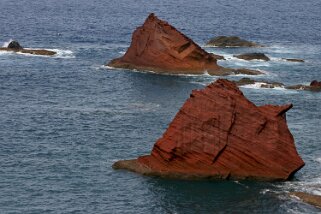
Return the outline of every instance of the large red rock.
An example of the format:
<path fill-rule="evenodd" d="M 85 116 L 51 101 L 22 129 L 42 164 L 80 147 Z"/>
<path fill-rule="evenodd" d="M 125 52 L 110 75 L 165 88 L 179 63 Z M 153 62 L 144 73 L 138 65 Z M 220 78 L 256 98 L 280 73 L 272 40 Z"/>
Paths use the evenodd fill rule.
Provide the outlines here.
<path fill-rule="evenodd" d="M 305 164 L 296 151 L 293 137 L 287 126 L 285 113 L 291 108 L 292 104 L 281 106 L 268 105 L 257 106 L 248 100 L 234 83 L 227 80 L 220 79 L 201 90 L 195 90 L 177 114 L 162 137 L 156 142 L 150 155 L 142 156 L 137 159 L 118 161 L 112 166 L 116 169 L 125 169 L 148 175 L 185 179 L 197 179 L 201 178 L 212 179 L 239 179 L 276 180 L 287 180 Z"/>
<path fill-rule="evenodd" d="M 203 74 L 206 72 L 213 75 L 225 75 L 242 73 L 242 70 L 224 68 L 217 65 L 217 59 L 222 59 L 222 57 L 209 53 L 204 50 L 189 38 L 180 32 L 168 23 L 157 18 L 154 14 L 150 14 L 143 25 L 134 31 L 131 44 L 124 56 L 110 61 L 107 65 L 111 67 L 119 68 L 143 70 L 148 70 L 160 73 L 189 74 Z M 262 74 L 258 71 L 250 71 L 251 75 Z"/>

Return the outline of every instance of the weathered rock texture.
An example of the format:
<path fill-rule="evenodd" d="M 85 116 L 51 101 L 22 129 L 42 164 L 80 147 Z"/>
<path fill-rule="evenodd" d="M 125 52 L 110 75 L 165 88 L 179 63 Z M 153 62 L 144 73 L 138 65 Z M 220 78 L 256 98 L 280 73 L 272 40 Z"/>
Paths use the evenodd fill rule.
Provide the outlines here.
<path fill-rule="evenodd" d="M 261 47 L 261 45 L 242 39 L 236 36 L 219 36 L 211 39 L 207 44 L 208 46 L 223 47 Z"/>
<path fill-rule="evenodd" d="M 187 179 L 243 179 L 274 180 L 287 180 L 304 165 L 296 150 L 293 137 L 287 126 L 285 113 L 291 108 L 292 104 L 281 106 L 266 105 L 258 107 L 245 98 L 243 94 L 234 83 L 227 80 L 220 79 L 201 90 L 195 90 L 177 114 L 162 137 L 156 142 L 150 155 L 142 156 L 137 159 L 117 162 L 112 166 L 116 169 L 125 169 L 148 175 L 152 175 L 172 178 Z"/>
<path fill-rule="evenodd" d="M 119 68 L 143 70 L 148 70 L 160 73 L 187 74 L 203 74 L 206 72 L 212 75 L 226 75 L 233 74 L 236 72 L 242 72 L 237 70 L 224 68 L 217 65 L 217 59 L 224 59 L 224 57 L 208 53 L 186 36 L 180 32 L 168 23 L 157 18 L 154 14 L 150 14 L 143 25 L 134 31 L 131 44 L 124 56 L 110 61 L 107 65 L 112 67 Z M 257 74 L 257 72 L 253 72 L 252 74 Z"/>
<path fill-rule="evenodd" d="M 0 51 L 6 51 L 20 53 L 24 53 L 36 55 L 40 55 L 51 56 L 56 54 L 56 52 L 47 50 L 39 49 L 25 49 L 16 41 L 11 41 L 7 47 L 1 48 L 0 47 Z"/>
<path fill-rule="evenodd" d="M 300 198 L 303 202 L 313 205 L 321 209 L 321 196 L 319 195 L 315 195 L 307 193 L 301 192 L 294 192 L 290 193 L 290 195 Z"/>
<path fill-rule="evenodd" d="M 268 61 L 270 60 L 269 57 L 268 58 L 265 54 L 261 53 L 244 53 L 246 54 L 234 55 L 234 57 L 240 58 L 238 59 L 249 60 L 261 60 Z"/>

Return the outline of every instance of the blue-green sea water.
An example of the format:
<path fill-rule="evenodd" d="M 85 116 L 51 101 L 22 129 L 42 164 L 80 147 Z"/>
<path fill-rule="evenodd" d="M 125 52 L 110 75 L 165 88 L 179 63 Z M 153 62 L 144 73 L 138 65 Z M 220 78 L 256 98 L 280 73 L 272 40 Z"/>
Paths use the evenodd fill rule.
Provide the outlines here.
<path fill-rule="evenodd" d="M 222 35 L 235 35 L 267 46 L 259 49 L 235 48 L 222 49 L 205 48 L 210 52 L 224 55 L 228 59 L 218 63 L 228 67 L 245 67 L 265 71 L 266 75 L 254 78 L 293 84 L 307 84 L 314 79 L 321 80 L 321 2 L 317 0 L 301 1 L 297 0 L 271 1 L 255 0 L 184 0 L 171 1 L 113 0 L 45 0 L 39 1 L 17 0 L 0 0 L 0 45 L 4 44 L 11 39 L 17 40 L 25 47 L 53 49 L 59 53 L 54 57 L 42 57 L 0 52 L 0 213 L 180 213 L 319 213 L 319 209 L 288 196 L 288 191 L 305 191 L 321 195 L 321 94 L 304 91 L 292 91 L 280 88 L 274 89 L 260 89 L 254 86 L 241 88 L 246 96 L 257 105 L 293 103 L 294 107 L 287 114 L 288 125 L 294 136 L 297 149 L 307 165 L 296 174 L 292 181 L 276 183 L 245 181 L 181 181 L 152 178 L 125 171 L 115 171 L 110 167 L 116 160 L 133 158 L 149 153 L 156 140 L 160 137 L 193 89 L 201 88 L 218 78 L 206 75 L 198 76 L 172 76 L 112 69 L 102 66 L 108 61 L 123 54 L 130 44 L 132 31 L 143 22 L 150 12 L 154 12 L 160 18 L 166 20 L 202 46 L 212 37 Z M 257 61 L 251 62 L 235 59 L 234 54 L 254 51 L 265 52 L 272 60 L 268 62 Z M 303 58 L 305 63 L 286 62 L 281 58 Z M 232 76 L 228 79 L 239 79 L 244 76 Z"/>

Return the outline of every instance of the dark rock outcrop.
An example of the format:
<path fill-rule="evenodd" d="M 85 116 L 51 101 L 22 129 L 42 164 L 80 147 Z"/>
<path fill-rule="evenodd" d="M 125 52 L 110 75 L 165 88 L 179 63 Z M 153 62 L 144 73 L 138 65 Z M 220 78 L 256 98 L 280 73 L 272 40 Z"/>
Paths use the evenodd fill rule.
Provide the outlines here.
<path fill-rule="evenodd" d="M 310 87 L 321 87 L 321 81 L 314 80 L 310 83 Z"/>
<path fill-rule="evenodd" d="M 245 98 L 243 94 L 234 83 L 227 80 L 220 79 L 201 90 L 195 90 L 177 114 L 162 137 L 156 142 L 150 155 L 142 156 L 137 159 L 131 160 L 118 161 L 113 165 L 113 169 L 125 169 L 147 175 L 183 179 L 252 179 L 273 181 L 274 180 L 287 180 L 298 170 L 305 165 L 296 150 L 293 137 L 287 126 L 285 113 L 291 108 L 292 104 L 281 106 L 266 105 L 258 107 Z"/>
<path fill-rule="evenodd" d="M 107 65 L 111 67 L 119 68 L 143 70 L 148 70 L 160 73 L 183 74 L 202 74 L 207 73 L 211 75 L 225 75 L 234 74 L 234 70 L 226 68 L 217 65 L 217 59 L 223 59 L 222 56 L 215 55 L 207 52 L 189 38 L 180 32 L 168 23 L 157 18 L 154 14 L 150 14 L 142 26 L 136 29 L 133 34 L 131 44 L 124 56 L 110 61 Z"/>
<path fill-rule="evenodd" d="M 315 195 L 307 193 L 301 192 L 293 192 L 289 194 L 296 197 L 297 197 L 303 201 L 304 202 L 312 205 L 317 207 L 321 209 L 321 196 L 319 195 Z"/>
<path fill-rule="evenodd" d="M 321 92 L 321 82 L 319 82 L 315 80 L 314 80 L 309 84 L 311 85 L 302 85 L 302 84 L 285 87 L 288 89 L 297 90 L 304 90 L 317 92 Z"/>
<path fill-rule="evenodd" d="M 12 49 L 20 50 L 24 48 L 16 41 L 12 41 L 8 44 L 7 48 Z"/>
<path fill-rule="evenodd" d="M 0 47 L 0 51 L 6 51 L 10 52 L 25 53 L 35 55 L 53 56 L 53 55 L 57 54 L 56 52 L 42 49 L 26 49 L 21 46 L 17 41 L 11 41 L 7 47 L 1 48 Z"/>
<path fill-rule="evenodd" d="M 258 80 L 256 81 L 252 79 L 248 78 L 243 78 L 237 81 L 233 81 L 239 86 L 250 85 L 252 85 L 259 82 L 259 83 L 263 83 L 259 86 L 262 88 L 269 88 L 284 87 L 284 84 L 283 83 L 275 82 L 271 82 L 263 80 Z"/>
<path fill-rule="evenodd" d="M 208 41 L 206 45 L 210 46 L 221 47 L 261 47 L 261 45 L 242 39 L 236 36 L 229 36 L 231 37 L 225 36 L 219 36 L 213 38 L 209 41 Z"/>
<path fill-rule="evenodd" d="M 261 53 L 244 53 L 246 54 L 234 55 L 234 57 L 240 58 L 238 59 L 249 60 L 261 60 L 268 61 L 270 60 L 269 57 L 268 58 L 265 54 Z"/>

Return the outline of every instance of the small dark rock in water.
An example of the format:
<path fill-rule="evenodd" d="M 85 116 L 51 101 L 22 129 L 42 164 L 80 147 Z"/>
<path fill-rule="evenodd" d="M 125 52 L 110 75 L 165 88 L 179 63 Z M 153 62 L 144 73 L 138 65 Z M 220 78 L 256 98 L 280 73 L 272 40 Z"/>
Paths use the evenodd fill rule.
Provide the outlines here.
<path fill-rule="evenodd" d="M 299 90 L 304 90 L 317 92 L 321 92 L 321 82 L 314 80 L 309 84 L 311 85 L 302 85 L 302 84 L 285 87 L 288 89 Z"/>
<path fill-rule="evenodd" d="M 8 46 L 7 48 L 12 49 L 16 49 L 19 50 L 24 48 L 16 41 L 11 41 Z"/>
<path fill-rule="evenodd" d="M 238 68 L 240 69 L 235 69 L 233 70 L 234 74 L 238 74 L 253 75 L 259 75 L 263 74 L 261 71 L 249 69 L 243 68 Z"/>
<path fill-rule="evenodd" d="M 256 82 L 264 83 L 259 87 L 264 88 L 271 88 L 280 87 L 284 87 L 284 84 L 277 82 L 270 82 L 266 81 L 262 80 L 264 81 L 259 80 L 261 81 L 256 81 L 252 79 L 248 78 L 243 78 L 237 81 L 233 81 L 239 86 L 250 85 L 257 83 Z"/>
<path fill-rule="evenodd" d="M 246 85 L 255 84 L 255 80 L 248 78 L 243 78 L 237 81 L 233 81 L 237 84 L 235 85 L 241 86 Z"/>
<path fill-rule="evenodd" d="M 321 80 L 320 82 L 316 80 L 313 80 L 310 84 L 311 87 L 321 87 Z"/>
<path fill-rule="evenodd" d="M 286 58 L 282 58 L 285 60 L 291 62 L 304 62 L 304 60 L 302 59 Z"/>
<path fill-rule="evenodd" d="M 319 208 L 321 208 L 321 196 L 319 195 L 315 195 L 307 193 L 301 192 L 293 192 L 289 194 L 296 197 L 297 197 L 303 201 L 304 202 L 315 206 Z"/>
<path fill-rule="evenodd" d="M 244 53 L 246 54 L 234 55 L 234 57 L 240 58 L 238 59 L 249 60 L 261 60 L 268 61 L 270 60 L 269 57 L 268 58 L 265 54 L 261 53 Z"/>
<path fill-rule="evenodd" d="M 253 42 L 252 42 L 245 40 L 242 39 L 236 36 L 229 36 L 231 37 L 225 36 L 219 36 L 211 39 L 211 40 L 206 44 L 210 46 L 223 47 L 261 47 L 261 46 Z"/>

